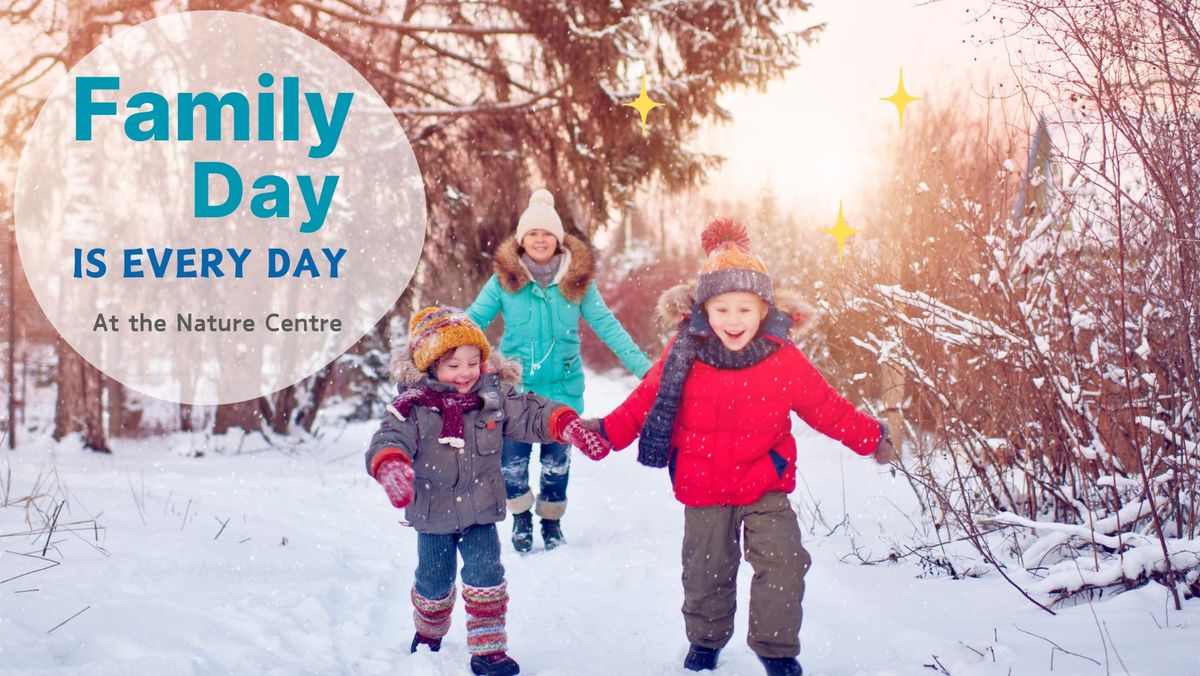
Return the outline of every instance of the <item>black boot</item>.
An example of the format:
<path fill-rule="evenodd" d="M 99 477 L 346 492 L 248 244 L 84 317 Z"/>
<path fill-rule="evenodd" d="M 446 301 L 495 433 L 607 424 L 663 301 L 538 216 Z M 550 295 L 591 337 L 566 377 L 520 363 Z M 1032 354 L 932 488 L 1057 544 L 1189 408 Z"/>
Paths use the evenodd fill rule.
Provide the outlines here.
<path fill-rule="evenodd" d="M 527 552 L 531 551 L 533 543 L 533 524 L 531 511 L 527 510 L 513 515 L 513 522 L 512 541 L 514 548 L 517 552 Z"/>
<path fill-rule="evenodd" d="M 697 645 L 692 644 L 685 659 L 684 668 L 691 671 L 713 670 L 715 668 L 720 649 L 712 649 Z"/>
<path fill-rule="evenodd" d="M 551 550 L 566 543 L 561 528 L 559 519 L 541 519 L 541 531 L 546 550 Z"/>
<path fill-rule="evenodd" d="M 768 658 L 759 656 L 759 660 L 763 663 L 768 676 L 802 676 L 802 670 L 801 666 L 796 658 Z"/>
<path fill-rule="evenodd" d="M 429 646 L 431 652 L 439 652 L 441 645 L 441 638 L 435 638 L 426 636 L 417 631 L 412 641 L 410 649 L 410 653 L 415 653 L 420 645 L 425 645 Z"/>
<path fill-rule="evenodd" d="M 513 676 L 519 673 L 519 666 L 517 662 L 503 652 L 472 656 L 470 663 L 472 673 L 478 676 Z"/>

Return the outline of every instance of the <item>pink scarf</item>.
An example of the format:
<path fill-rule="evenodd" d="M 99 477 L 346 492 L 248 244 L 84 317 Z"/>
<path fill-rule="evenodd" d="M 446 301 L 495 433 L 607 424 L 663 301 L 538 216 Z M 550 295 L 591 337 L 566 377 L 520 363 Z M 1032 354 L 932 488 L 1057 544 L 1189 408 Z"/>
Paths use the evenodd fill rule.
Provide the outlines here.
<path fill-rule="evenodd" d="M 407 389 L 394 400 L 393 406 L 402 419 L 407 419 L 414 406 L 422 406 L 442 414 L 443 426 L 438 442 L 457 448 L 464 448 L 464 412 L 482 408 L 482 398 L 475 392 L 461 393 L 454 391 L 439 391 L 428 387 Z"/>

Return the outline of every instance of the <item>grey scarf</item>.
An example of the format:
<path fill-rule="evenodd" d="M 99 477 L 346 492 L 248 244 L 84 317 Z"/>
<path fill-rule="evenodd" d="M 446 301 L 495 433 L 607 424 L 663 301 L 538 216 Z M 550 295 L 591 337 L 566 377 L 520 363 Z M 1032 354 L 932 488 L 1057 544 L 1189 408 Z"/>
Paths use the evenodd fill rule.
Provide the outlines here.
<path fill-rule="evenodd" d="M 521 254 L 521 260 L 529 271 L 534 281 L 539 284 L 542 288 L 546 288 L 554 279 L 559 270 L 562 260 L 562 253 L 556 254 L 545 264 L 541 264 L 537 263 L 526 254 Z"/>
<path fill-rule="evenodd" d="M 773 306 L 760 326 L 758 334 L 741 350 L 731 353 L 716 337 L 701 308 L 694 303 L 690 316 L 683 321 L 671 350 L 666 357 L 655 401 L 644 422 L 640 436 L 638 462 L 651 467 L 666 467 L 670 458 L 669 446 L 685 380 L 694 362 L 698 360 L 720 369 L 734 369 L 747 368 L 764 360 L 776 351 L 785 342 L 792 323 L 792 319 Z"/>

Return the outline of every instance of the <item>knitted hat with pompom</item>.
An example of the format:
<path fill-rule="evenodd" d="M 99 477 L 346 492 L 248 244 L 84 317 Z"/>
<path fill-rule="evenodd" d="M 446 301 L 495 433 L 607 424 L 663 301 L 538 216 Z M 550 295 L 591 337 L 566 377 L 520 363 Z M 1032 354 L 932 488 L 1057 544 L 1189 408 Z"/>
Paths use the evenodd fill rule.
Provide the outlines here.
<path fill-rule="evenodd" d="M 421 371 L 425 371 L 436 362 L 439 357 L 449 351 L 465 345 L 473 345 L 481 350 L 481 361 L 486 362 L 489 357 L 491 349 L 483 332 L 462 309 L 448 306 L 429 306 L 415 313 L 409 321 L 409 347 L 415 366 Z"/>
<path fill-rule="evenodd" d="M 519 219 L 516 231 L 517 244 L 521 244 L 526 234 L 535 229 L 543 230 L 552 233 L 561 245 L 564 238 L 564 231 L 561 219 L 555 209 L 555 201 L 553 196 L 545 187 L 537 190 L 531 195 L 527 209 L 523 212 Z"/>
<path fill-rule="evenodd" d="M 749 237 L 743 224 L 733 219 L 721 218 L 708 223 L 701 235 L 701 242 L 707 256 L 701 268 L 697 284 L 695 300 L 699 305 L 720 294 L 739 291 L 753 293 L 768 303 L 774 303 L 773 284 L 764 264 L 751 248 Z"/>

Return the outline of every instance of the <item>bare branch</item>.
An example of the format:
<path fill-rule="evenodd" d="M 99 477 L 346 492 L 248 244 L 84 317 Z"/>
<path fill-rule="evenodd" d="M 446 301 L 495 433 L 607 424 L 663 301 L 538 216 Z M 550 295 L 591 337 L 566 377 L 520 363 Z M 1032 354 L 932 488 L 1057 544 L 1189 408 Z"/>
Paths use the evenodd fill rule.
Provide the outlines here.
<path fill-rule="evenodd" d="M 383 28 L 404 34 L 423 33 L 441 33 L 478 36 L 491 35 L 528 35 L 533 33 L 527 27 L 511 26 L 475 26 L 459 24 L 438 25 L 391 21 L 360 14 L 351 14 L 311 0 L 294 0 L 294 3 L 346 21 Z"/>

